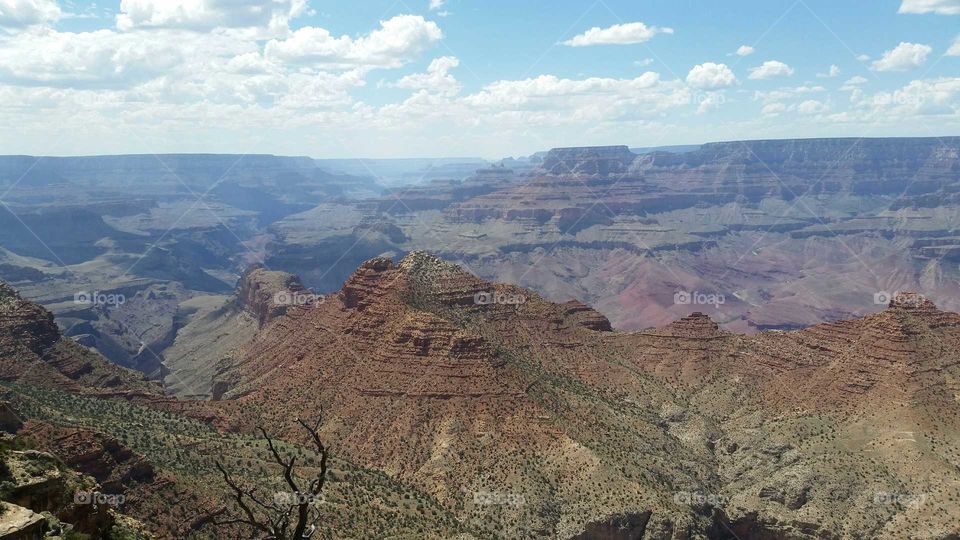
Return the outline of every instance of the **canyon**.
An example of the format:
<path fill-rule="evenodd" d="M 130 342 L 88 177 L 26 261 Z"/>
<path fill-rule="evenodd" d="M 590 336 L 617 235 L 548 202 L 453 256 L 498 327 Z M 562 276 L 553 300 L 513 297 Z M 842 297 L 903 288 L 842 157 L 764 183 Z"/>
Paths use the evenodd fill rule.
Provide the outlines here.
<path fill-rule="evenodd" d="M 120 525 L 146 538 L 242 536 L 240 529 L 213 530 L 211 523 L 230 508 L 216 460 L 263 489 L 282 489 L 258 428 L 265 427 L 296 456 L 310 449 L 297 420 L 317 418 L 335 458 L 322 516 L 335 537 L 757 539 L 956 538 L 960 511 L 960 314 L 960 137 L 922 139 L 824 139 L 728 142 L 635 152 L 625 146 L 562 148 L 493 163 L 463 160 L 382 164 L 268 156 L 141 156 L 44 159 L 23 178 L 17 174 L 26 157 L 0 157 L 0 179 L 11 203 L 0 214 L 0 301 L 0 383 L 11 441 L 2 458 L 16 468 L 55 455 L 58 497 L 67 498 L 82 485 L 125 497 L 129 504 L 107 515 L 24 497 L 16 504 L 27 529 L 43 511 L 86 532 Z"/>

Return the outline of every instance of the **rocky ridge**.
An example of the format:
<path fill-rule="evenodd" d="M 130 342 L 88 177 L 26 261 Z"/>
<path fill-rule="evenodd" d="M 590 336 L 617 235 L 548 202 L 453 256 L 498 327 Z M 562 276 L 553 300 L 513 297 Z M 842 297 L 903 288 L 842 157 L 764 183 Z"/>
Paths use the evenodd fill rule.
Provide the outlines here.
<path fill-rule="evenodd" d="M 651 538 L 674 538 L 679 534 L 720 538 L 726 529 L 743 538 L 856 538 L 864 529 L 877 538 L 896 538 L 905 531 L 947 530 L 959 479 L 945 456 L 959 451 L 950 435 L 960 433 L 957 382 L 960 378 L 960 315 L 940 311 L 930 301 L 909 292 L 895 295 L 888 310 L 864 318 L 820 325 L 798 332 L 766 332 L 753 337 L 725 332 L 708 316 L 699 312 L 661 328 L 632 333 L 611 332 L 605 317 L 581 303 L 551 304 L 527 289 L 485 282 L 447 261 L 415 251 L 398 263 L 379 257 L 362 264 L 337 295 L 321 306 L 296 307 L 269 323 L 239 355 L 225 402 L 255 408 L 271 421 L 286 424 L 276 399 L 305 413 L 324 411 L 326 436 L 354 461 L 382 469 L 437 496 L 463 517 L 478 511 L 513 535 L 535 533 L 565 537 L 604 527 L 616 515 L 648 516 L 632 522 Z M 867 498 L 841 505 L 835 491 L 843 486 L 866 493 L 926 493 L 930 498 L 924 508 L 908 511 Z M 916 463 L 895 450 L 897 432 L 915 433 L 914 420 L 936 450 L 914 447 L 925 469 L 939 471 L 940 481 L 920 480 Z M 503 492 L 527 501 L 522 507 L 476 509 L 456 493 Z M 554 504 L 566 509 L 554 520 L 544 518 L 543 509 Z M 846 461 L 864 452 L 876 456 L 855 466 Z M 600 482 L 610 496 L 592 492 L 593 482 Z M 516 458 L 532 452 L 537 462 Z M 826 488 L 812 483 L 822 474 Z"/>

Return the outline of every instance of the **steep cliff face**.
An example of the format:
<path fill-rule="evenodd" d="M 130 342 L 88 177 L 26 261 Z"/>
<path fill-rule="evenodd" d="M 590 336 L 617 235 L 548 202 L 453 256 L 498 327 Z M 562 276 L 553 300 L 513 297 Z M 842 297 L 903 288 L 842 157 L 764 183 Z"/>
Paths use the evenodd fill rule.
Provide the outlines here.
<path fill-rule="evenodd" d="M 24 300 L 9 286 L 0 281 L 0 378 L 8 381 L 19 380 L 44 386 L 54 386 L 83 392 L 151 394 L 156 391 L 155 387 L 143 380 L 142 375 L 111 364 L 99 355 L 82 347 L 68 338 L 62 336 L 51 313 L 37 304 Z"/>
<path fill-rule="evenodd" d="M 626 172 L 636 157 L 627 146 L 602 146 L 598 147 L 585 147 L 557 148 L 550 150 L 544 158 L 540 168 L 550 174 L 562 175 L 566 174 L 583 175 L 605 175 L 622 173 Z"/>
<path fill-rule="evenodd" d="M 303 285 L 299 277 L 283 272 L 271 271 L 258 267 L 254 267 L 243 274 L 240 280 L 235 294 L 238 306 L 255 318 L 261 327 L 286 312 L 287 308 L 295 303 L 305 303 L 314 299 L 306 296 L 310 293 Z"/>
<path fill-rule="evenodd" d="M 935 192 L 957 182 L 960 138 L 949 137 L 941 139 L 810 139 L 728 142 L 705 144 L 698 150 L 681 154 L 659 153 L 645 155 L 633 164 L 630 172 L 646 177 L 652 184 L 675 191 L 728 192 L 754 198 L 771 195 L 789 199 L 806 194 L 845 193 L 855 195 L 901 195 L 908 186 L 910 195 Z"/>
<path fill-rule="evenodd" d="M 40 306 L 23 300 L 19 296 L 10 286 L 5 283 L 0 282 L 0 350 L 4 356 L 14 354 L 19 349 L 41 357 L 48 351 L 60 340 L 60 333 L 56 325 L 52 314 Z"/>

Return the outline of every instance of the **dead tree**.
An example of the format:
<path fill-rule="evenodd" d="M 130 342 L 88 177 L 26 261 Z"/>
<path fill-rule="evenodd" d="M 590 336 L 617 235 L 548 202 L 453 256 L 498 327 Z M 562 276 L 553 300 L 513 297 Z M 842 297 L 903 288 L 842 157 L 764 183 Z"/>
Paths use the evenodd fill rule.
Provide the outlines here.
<path fill-rule="evenodd" d="M 309 539 L 316 533 L 321 516 L 317 505 L 327 477 L 329 452 L 319 436 L 320 419 L 312 427 L 301 419 L 296 420 L 309 434 L 320 461 L 318 474 L 307 485 L 295 475 L 296 456 L 284 457 L 277 448 L 273 440 L 263 428 L 258 429 L 268 445 L 271 459 L 282 468 L 284 481 L 290 493 L 277 493 L 270 499 L 266 499 L 254 489 L 243 488 L 218 460 L 215 464 L 232 492 L 232 499 L 238 508 L 240 515 L 222 520 L 216 519 L 211 522 L 218 526 L 238 526 L 252 529 L 256 538 L 267 540 L 296 540 Z"/>

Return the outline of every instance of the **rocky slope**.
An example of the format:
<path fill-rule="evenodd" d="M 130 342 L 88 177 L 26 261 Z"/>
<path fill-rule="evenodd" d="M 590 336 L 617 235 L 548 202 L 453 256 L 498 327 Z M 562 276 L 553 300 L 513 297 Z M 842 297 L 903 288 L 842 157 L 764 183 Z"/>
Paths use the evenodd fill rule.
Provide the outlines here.
<path fill-rule="evenodd" d="M 178 328 L 172 345 L 164 351 L 164 368 L 167 373 L 163 383 L 167 393 L 181 398 L 198 399 L 219 398 L 224 389 L 222 384 L 215 384 L 218 364 L 234 350 L 249 342 L 260 328 L 286 313 L 290 306 L 324 302 L 324 297 L 313 293 L 305 288 L 297 276 L 253 266 L 241 276 L 233 295 L 227 296 L 197 297 L 179 306 L 177 317 Z"/>
<path fill-rule="evenodd" d="M 143 376 L 132 371 L 113 365 L 98 354 L 85 349 L 70 339 L 62 336 L 51 313 L 37 304 L 23 300 L 18 293 L 4 283 L 0 282 L 0 379 L 56 387 L 71 391 L 104 394 L 135 394 L 144 395 L 154 393 L 155 387 L 143 380 Z"/>
<path fill-rule="evenodd" d="M 83 473 L 53 454 L 41 450 L 20 434 L 4 433 L 0 446 L 0 537 L 12 539 L 27 538 L 126 538 L 133 540 L 147 540 L 153 538 L 142 524 L 122 513 L 116 501 L 122 500 L 125 489 L 120 486 L 101 488 L 96 479 Z M 100 505 L 93 499 L 98 498 Z"/>
<path fill-rule="evenodd" d="M 707 315 L 697 313 L 666 326 L 637 333 L 612 332 L 605 317 L 580 303 L 552 304 L 529 290 L 486 282 L 431 255 L 416 251 L 397 263 L 378 257 L 360 266 L 339 293 L 321 305 L 297 306 L 266 324 L 255 339 L 235 353 L 228 364 L 223 407 L 237 407 L 236 426 L 245 431 L 263 421 L 296 438 L 290 410 L 304 416 L 324 415 L 324 435 L 350 460 L 382 470 L 431 494 L 466 523 L 481 524 L 495 537 L 599 537 L 613 530 L 633 530 L 632 538 L 946 538 L 960 530 L 957 520 L 960 475 L 955 465 L 959 450 L 960 315 L 941 311 L 921 296 L 901 293 L 881 314 L 790 332 L 767 332 L 752 337 L 725 332 Z"/>
<path fill-rule="evenodd" d="M 528 538 L 769 539 L 948 538 L 959 533 L 960 472 L 960 315 L 943 311 L 922 295 L 901 292 L 880 313 L 790 332 L 774 331 L 748 336 L 723 330 L 708 314 L 695 313 L 667 325 L 638 332 L 616 332 L 605 317 L 582 302 L 551 303 L 529 289 L 488 282 L 428 253 L 414 252 L 397 262 L 379 256 L 357 267 L 340 292 L 316 302 L 291 275 L 253 268 L 220 307 L 246 319 L 245 339 L 213 356 L 217 402 L 174 401 L 143 393 L 119 371 L 122 385 L 102 388 L 110 366 L 77 354 L 82 349 L 60 336 L 49 313 L 3 287 L 0 333 L 5 392 L 25 421 L 8 421 L 32 444 L 92 477 L 104 491 L 124 490 L 127 511 L 160 537 L 217 537 L 203 525 L 224 506 L 213 459 L 223 460 L 247 481 L 270 487 L 278 480 L 264 461 L 254 428 L 265 426 L 294 446 L 302 440 L 294 419 L 323 416 L 322 432 L 337 456 L 327 522 L 338 537 L 371 537 L 388 530 L 401 537 Z"/>

